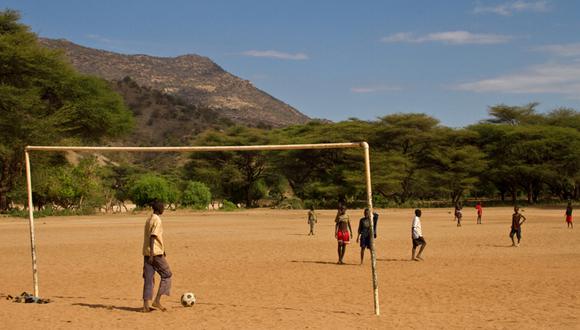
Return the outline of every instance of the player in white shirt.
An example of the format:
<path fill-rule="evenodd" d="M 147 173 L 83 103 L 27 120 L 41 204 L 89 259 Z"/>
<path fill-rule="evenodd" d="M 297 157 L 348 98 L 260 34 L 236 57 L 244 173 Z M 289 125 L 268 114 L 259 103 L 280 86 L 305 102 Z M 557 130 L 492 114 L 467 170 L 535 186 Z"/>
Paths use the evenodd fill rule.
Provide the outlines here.
<path fill-rule="evenodd" d="M 413 246 L 412 251 L 412 260 L 417 261 L 423 260 L 421 256 L 426 245 L 426 242 L 422 235 L 421 220 L 420 221 L 421 214 L 421 210 L 416 208 L 415 212 L 415 216 L 412 223 L 412 242 Z M 421 245 L 421 247 L 417 255 L 415 256 L 417 246 Z"/>

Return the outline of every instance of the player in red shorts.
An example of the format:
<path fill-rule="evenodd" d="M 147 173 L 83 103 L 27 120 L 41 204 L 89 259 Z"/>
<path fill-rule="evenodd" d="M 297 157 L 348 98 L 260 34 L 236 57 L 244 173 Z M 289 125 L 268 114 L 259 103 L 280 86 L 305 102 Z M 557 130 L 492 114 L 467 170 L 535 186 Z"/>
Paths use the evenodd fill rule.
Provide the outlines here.
<path fill-rule="evenodd" d="M 573 228 L 572 212 L 573 210 L 571 202 L 569 202 L 566 209 L 565 216 L 567 217 L 565 217 L 568 228 L 574 229 Z"/>
<path fill-rule="evenodd" d="M 343 260 L 346 248 L 346 245 L 350 243 L 350 238 L 352 235 L 352 231 L 349 219 L 349 217 L 346 213 L 346 208 L 343 206 L 341 206 L 338 211 L 337 215 L 335 219 L 335 236 L 338 242 L 338 264 L 344 264 Z"/>
<path fill-rule="evenodd" d="M 475 207 L 477 211 L 477 219 L 476 223 L 478 224 L 480 224 L 483 222 L 481 222 L 483 210 L 482 207 L 481 202 L 477 202 L 477 203 Z"/>

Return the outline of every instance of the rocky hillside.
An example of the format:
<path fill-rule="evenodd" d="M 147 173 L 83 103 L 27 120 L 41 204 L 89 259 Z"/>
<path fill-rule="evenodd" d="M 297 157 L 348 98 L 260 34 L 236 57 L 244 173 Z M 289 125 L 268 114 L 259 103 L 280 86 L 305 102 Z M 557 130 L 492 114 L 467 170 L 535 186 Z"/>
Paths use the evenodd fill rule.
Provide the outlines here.
<path fill-rule="evenodd" d="M 223 129 L 234 124 L 230 119 L 221 117 L 217 111 L 189 104 L 181 98 L 169 95 L 148 87 L 140 86 L 128 76 L 121 80 L 111 82 L 112 87 L 123 97 L 127 106 L 133 113 L 135 120 L 135 129 L 130 135 L 119 141 L 122 145 L 155 145 L 159 146 L 168 145 L 189 145 L 196 135 L 208 129 Z"/>
<path fill-rule="evenodd" d="M 310 119 L 292 107 L 253 86 L 251 82 L 239 78 L 227 72 L 206 57 L 195 55 L 185 55 L 172 58 L 168 57 L 156 57 L 145 55 L 125 55 L 81 46 L 65 40 L 40 39 L 45 46 L 63 50 L 75 68 L 81 72 L 102 77 L 107 80 L 116 81 L 129 77 L 139 85 L 161 91 L 167 94 L 176 96 L 184 100 L 190 105 L 214 110 L 222 116 L 235 122 L 255 126 L 259 125 L 277 127 L 305 123 Z"/>

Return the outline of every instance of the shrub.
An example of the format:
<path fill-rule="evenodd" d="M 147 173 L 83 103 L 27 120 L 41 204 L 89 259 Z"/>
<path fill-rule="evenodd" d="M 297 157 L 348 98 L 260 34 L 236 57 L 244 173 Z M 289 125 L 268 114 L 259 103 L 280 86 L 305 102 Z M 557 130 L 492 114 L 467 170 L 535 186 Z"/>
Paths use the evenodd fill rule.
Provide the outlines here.
<path fill-rule="evenodd" d="M 175 190 L 171 187 L 169 183 L 165 178 L 151 174 L 147 174 L 141 177 L 140 177 L 134 181 L 130 189 L 129 194 L 130 198 L 137 206 L 142 207 L 155 200 L 165 203 L 171 202 Z"/>
<path fill-rule="evenodd" d="M 189 181 L 181 196 L 181 204 L 185 206 L 189 206 L 198 209 L 206 209 L 211 202 L 212 196 L 209 188 L 204 184 L 200 182 L 193 181 Z"/>
<path fill-rule="evenodd" d="M 221 209 L 225 211 L 232 211 L 237 209 L 237 206 L 233 203 L 227 200 L 223 200 L 222 204 L 222 208 Z"/>

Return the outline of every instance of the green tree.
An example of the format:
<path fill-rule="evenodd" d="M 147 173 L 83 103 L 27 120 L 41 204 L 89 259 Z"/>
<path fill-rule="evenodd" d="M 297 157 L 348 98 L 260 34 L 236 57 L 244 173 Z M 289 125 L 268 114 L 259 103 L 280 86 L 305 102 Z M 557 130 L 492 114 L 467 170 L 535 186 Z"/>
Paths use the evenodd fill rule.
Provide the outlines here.
<path fill-rule="evenodd" d="M 475 190 L 476 186 L 479 182 L 479 178 L 486 168 L 485 154 L 474 144 L 478 137 L 473 131 L 461 130 L 449 130 L 446 132 L 441 132 L 437 141 L 436 145 L 425 158 L 428 164 L 427 176 L 429 181 L 429 186 L 433 192 L 437 192 L 441 195 L 448 195 L 453 205 L 461 200 L 463 196 Z"/>
<path fill-rule="evenodd" d="M 189 181 L 181 195 L 181 204 L 186 206 L 190 206 L 197 209 L 206 209 L 212 200 L 211 192 L 209 188 L 204 184 L 200 182 Z"/>
<path fill-rule="evenodd" d="M 174 189 L 165 178 L 152 174 L 146 174 L 135 179 L 130 188 L 129 193 L 131 199 L 138 207 L 143 207 L 156 200 L 165 203 L 174 203 L 176 198 Z"/>
<path fill-rule="evenodd" d="M 199 181 L 215 187 L 217 177 L 220 186 L 217 190 L 220 195 L 237 203 L 242 202 L 248 207 L 253 207 L 257 196 L 253 194 L 259 181 L 266 176 L 267 168 L 267 158 L 265 152 L 255 151 L 245 151 L 241 152 L 219 152 L 197 153 L 193 154 L 190 162 L 185 166 L 186 178 L 192 180 Z M 200 145 L 260 145 L 269 143 L 269 136 L 259 129 L 237 126 L 231 128 L 224 132 L 210 131 L 200 135 L 196 142 Z M 207 178 L 207 174 L 212 175 Z"/>
<path fill-rule="evenodd" d="M 430 192 L 426 175 L 429 171 L 426 159 L 436 144 L 437 139 L 440 135 L 441 128 L 438 120 L 427 115 L 423 114 L 409 113 L 411 114 L 394 114 L 381 118 L 370 141 L 371 146 L 378 152 L 377 163 L 372 166 L 378 168 L 376 181 L 377 191 L 386 197 L 394 197 L 398 203 L 405 203 L 408 199 L 419 198 Z"/>
<path fill-rule="evenodd" d="M 13 189 L 23 168 L 23 150 L 26 145 L 43 144 L 56 144 L 66 139 L 70 143 L 80 142 L 93 143 L 104 137 L 115 136 L 125 133 L 132 127 L 132 115 L 126 108 L 121 97 L 113 92 L 107 82 L 97 78 L 81 75 L 75 72 L 66 61 L 60 52 L 47 49 L 39 45 L 36 35 L 30 31 L 28 27 L 18 22 L 20 16 L 15 10 L 0 11 L 0 206 L 0 210 L 5 210 L 8 206 L 7 193 Z"/>
<path fill-rule="evenodd" d="M 533 102 L 523 106 L 510 106 L 503 104 L 497 105 L 490 107 L 488 111 L 492 118 L 485 121 L 489 123 L 514 125 L 525 124 L 540 124 L 544 122 L 544 117 L 538 114 L 535 109 L 540 103 Z"/>

